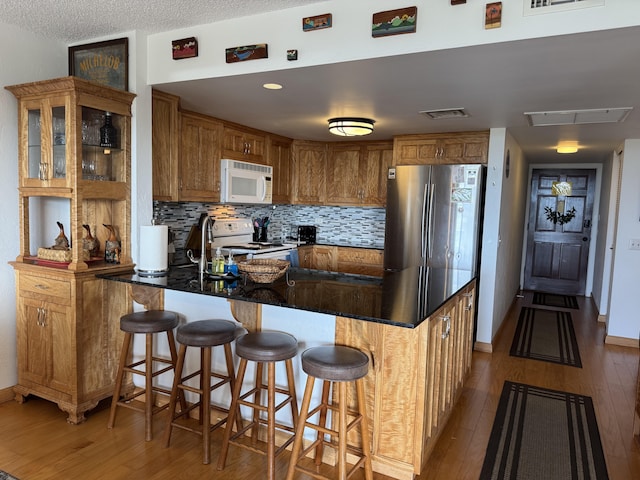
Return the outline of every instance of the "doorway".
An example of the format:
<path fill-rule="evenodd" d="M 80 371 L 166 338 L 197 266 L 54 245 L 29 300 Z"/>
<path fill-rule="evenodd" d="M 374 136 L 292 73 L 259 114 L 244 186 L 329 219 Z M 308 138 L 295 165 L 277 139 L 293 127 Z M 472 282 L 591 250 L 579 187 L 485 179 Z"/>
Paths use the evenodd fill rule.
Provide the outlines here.
<path fill-rule="evenodd" d="M 569 295 L 584 295 L 586 283 L 594 201 L 596 186 L 596 169 L 562 169 L 536 169 L 532 170 L 524 281 L 524 289 Z"/>

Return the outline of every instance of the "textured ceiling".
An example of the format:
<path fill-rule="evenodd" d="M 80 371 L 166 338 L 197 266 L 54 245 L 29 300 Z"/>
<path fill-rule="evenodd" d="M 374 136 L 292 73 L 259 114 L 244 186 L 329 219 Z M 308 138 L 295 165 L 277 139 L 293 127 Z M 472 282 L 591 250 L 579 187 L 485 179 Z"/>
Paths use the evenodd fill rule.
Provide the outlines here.
<path fill-rule="evenodd" d="M 139 30 L 151 33 L 171 30 L 223 20 L 318 3 L 320 0 L 257 0 L 251 1 L 223 0 L 112 0 L 93 2 L 81 0 L 0 0 L 0 21 L 38 33 L 47 38 L 55 38 L 71 44 L 120 32 Z"/>

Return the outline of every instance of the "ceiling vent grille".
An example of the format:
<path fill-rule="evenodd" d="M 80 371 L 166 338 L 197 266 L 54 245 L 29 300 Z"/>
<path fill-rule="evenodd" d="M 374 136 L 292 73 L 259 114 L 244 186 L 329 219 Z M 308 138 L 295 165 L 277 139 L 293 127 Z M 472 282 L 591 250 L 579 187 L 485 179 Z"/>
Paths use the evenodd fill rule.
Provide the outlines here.
<path fill-rule="evenodd" d="M 529 15 L 545 13 L 592 7 L 597 6 L 601 6 L 605 4 L 605 0 L 523 0 L 524 4 L 524 15 Z"/>
<path fill-rule="evenodd" d="M 432 119 L 442 119 L 461 118 L 465 118 L 470 116 L 463 108 L 450 108 L 448 109 L 430 110 L 420 111 L 419 113 L 428 117 Z"/>
<path fill-rule="evenodd" d="M 625 107 L 623 108 L 591 109 L 583 110 L 559 111 L 535 112 L 525 112 L 524 114 L 528 119 L 530 126 L 546 126 L 569 125 L 583 124 L 606 123 L 618 123 L 623 122 L 631 111 L 633 107 Z"/>

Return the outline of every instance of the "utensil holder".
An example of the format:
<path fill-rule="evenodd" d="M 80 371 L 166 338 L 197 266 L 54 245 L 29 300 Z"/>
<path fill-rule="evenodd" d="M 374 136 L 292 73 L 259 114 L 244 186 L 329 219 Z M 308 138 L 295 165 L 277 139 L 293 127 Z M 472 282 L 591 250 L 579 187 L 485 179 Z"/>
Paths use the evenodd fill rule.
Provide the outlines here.
<path fill-rule="evenodd" d="M 253 241 L 256 242 L 267 242 L 267 227 L 254 227 L 253 237 Z"/>

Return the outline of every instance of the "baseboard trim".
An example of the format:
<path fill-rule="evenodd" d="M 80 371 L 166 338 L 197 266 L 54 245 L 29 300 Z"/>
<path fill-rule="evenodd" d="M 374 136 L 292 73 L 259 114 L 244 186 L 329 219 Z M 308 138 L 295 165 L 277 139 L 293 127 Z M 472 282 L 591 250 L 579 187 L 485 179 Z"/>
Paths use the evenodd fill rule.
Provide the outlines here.
<path fill-rule="evenodd" d="M 492 345 L 491 343 L 481 342 L 476 341 L 474 344 L 474 351 L 477 351 L 487 353 L 492 353 L 493 351 Z"/>
<path fill-rule="evenodd" d="M 13 387 L 7 387 L 9 388 L 0 389 L 0 403 L 2 403 L 10 401 L 15 399 L 15 394 L 13 390 Z"/>
<path fill-rule="evenodd" d="M 625 347 L 629 347 L 637 349 L 640 347 L 638 339 L 629 338 L 625 337 L 621 337 L 606 335 L 605 338 L 605 344 L 621 346 Z"/>

